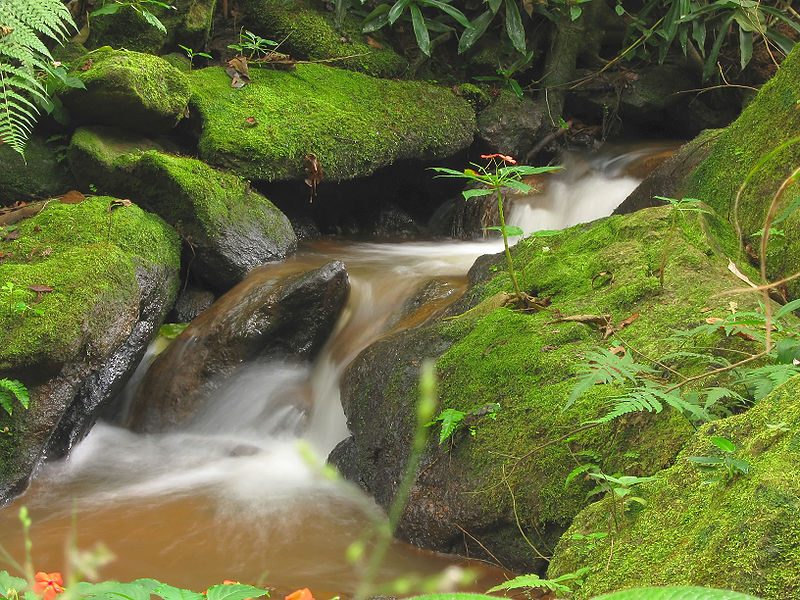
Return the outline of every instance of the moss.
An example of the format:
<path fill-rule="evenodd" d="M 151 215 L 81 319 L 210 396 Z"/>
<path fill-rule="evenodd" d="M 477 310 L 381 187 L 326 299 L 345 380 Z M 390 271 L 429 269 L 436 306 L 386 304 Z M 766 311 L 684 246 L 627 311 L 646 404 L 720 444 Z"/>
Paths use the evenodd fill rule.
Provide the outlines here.
<path fill-rule="evenodd" d="M 745 413 L 702 427 L 671 468 L 659 474 L 657 480 L 638 489 L 648 503 L 636 515 L 626 519 L 621 530 L 591 547 L 571 536 L 606 529 L 607 500 L 596 503 L 582 512 L 559 544 L 549 572 L 551 578 L 584 566 L 604 565 L 608 568 L 596 568 L 576 595 L 579 600 L 609 590 L 650 585 L 674 585 L 687 584 L 726 588 L 755 595 L 766 600 L 796 600 L 800 597 L 800 479 L 798 469 L 800 450 L 793 442 L 800 427 L 800 405 L 795 401 L 800 388 L 800 378 L 795 377 Z M 719 451 L 710 441 L 711 435 L 724 437 L 736 443 L 735 456 L 750 463 L 750 473 L 728 482 L 703 484 L 708 477 L 686 459 L 690 456 L 719 456 Z M 783 423 L 779 430 L 767 427 Z"/>
<path fill-rule="evenodd" d="M 18 239 L 0 243 L 3 261 L 0 265 L 0 283 L 10 282 L 23 291 L 20 299 L 34 305 L 35 294 L 27 289 L 30 284 L 46 285 L 56 289 L 46 294 L 35 307 L 45 314 L 41 316 L 29 312 L 23 317 L 6 309 L 0 311 L 0 371 L 11 371 L 39 364 L 54 365 L 84 349 L 91 354 L 103 355 L 100 350 L 90 350 L 93 344 L 103 344 L 103 336 L 88 340 L 88 331 L 103 332 L 124 313 L 138 310 L 139 290 L 136 279 L 136 268 L 156 264 L 177 275 L 179 267 L 179 247 L 175 233 L 159 218 L 133 206 L 108 212 L 109 203 L 114 199 L 107 197 L 93 197 L 73 206 L 52 201 L 39 215 L 20 223 Z M 174 298 L 177 293 L 177 277 L 169 294 Z"/>
<path fill-rule="evenodd" d="M 203 127 L 199 148 L 201 158 L 213 164 L 229 168 L 247 178 L 269 180 L 301 178 L 304 174 L 304 158 L 307 153 L 317 154 L 327 180 L 337 181 L 369 175 L 379 168 L 404 159 L 439 160 L 471 145 L 474 127 L 474 115 L 468 104 L 445 89 L 423 83 L 380 80 L 360 74 L 318 65 L 301 65 L 291 72 L 251 68 L 251 83 L 238 91 L 230 88 L 230 79 L 221 68 L 206 68 L 188 74 L 193 90 L 192 102 L 203 118 Z M 247 120 L 252 117 L 258 122 L 254 127 Z"/>
<path fill-rule="evenodd" d="M 32 137 L 27 141 L 24 159 L 7 145 L 0 145 L 0 162 L 3 166 L 0 170 L 0 206 L 9 206 L 18 201 L 28 201 L 48 197 L 66 192 L 74 188 L 75 183 L 65 165 L 61 162 L 56 144 L 47 145 L 42 138 Z"/>
<path fill-rule="evenodd" d="M 463 83 L 457 87 L 457 93 L 471 104 L 476 111 L 476 112 L 486 108 L 491 103 L 491 99 L 485 91 L 476 85 L 469 83 Z"/>
<path fill-rule="evenodd" d="M 85 90 L 71 88 L 64 93 L 62 99 L 74 117 L 80 121 L 123 127 L 144 133 L 158 133 L 175 126 L 184 115 L 189 98 L 189 88 L 183 73 L 159 57 L 125 50 L 116 51 L 105 47 L 89 53 L 83 58 L 73 62 L 71 74 L 80 78 L 86 86 Z"/>
<path fill-rule="evenodd" d="M 692 174 L 687 195 L 699 198 L 733 221 L 733 206 L 737 193 L 751 171 L 769 154 L 770 158 L 754 172 L 741 197 L 738 214 L 745 240 L 758 247 L 761 238 L 756 233 L 762 229 L 765 216 L 774 195 L 784 180 L 800 163 L 800 89 L 796 84 L 800 77 L 800 47 L 796 47 L 783 62 L 777 74 L 763 86 L 755 99 L 716 141 L 709 155 Z M 800 239 L 799 235 L 800 213 L 796 212 L 778 227 L 787 233 L 785 245 L 779 241 L 768 254 L 769 277 L 775 279 L 790 275 L 800 269 Z M 794 198 L 800 194 L 800 183 L 796 182 L 787 189 L 778 213 Z M 796 297 L 800 291 L 800 284 L 791 281 L 788 289 Z M 791 144 L 771 155 L 777 148 L 786 143 Z"/>
<path fill-rule="evenodd" d="M 240 4 L 248 21 L 256 33 L 282 43 L 280 49 L 296 58 L 308 60 L 321 60 L 351 57 L 344 60 L 336 60 L 335 66 L 362 72 L 377 77 L 398 77 L 405 71 L 408 63 L 382 41 L 381 33 L 373 33 L 367 36 L 361 32 L 360 20 L 352 14 L 346 14 L 341 27 L 337 28 L 334 23 L 334 15 L 323 11 L 322 3 L 314 0 L 242 0 Z"/>

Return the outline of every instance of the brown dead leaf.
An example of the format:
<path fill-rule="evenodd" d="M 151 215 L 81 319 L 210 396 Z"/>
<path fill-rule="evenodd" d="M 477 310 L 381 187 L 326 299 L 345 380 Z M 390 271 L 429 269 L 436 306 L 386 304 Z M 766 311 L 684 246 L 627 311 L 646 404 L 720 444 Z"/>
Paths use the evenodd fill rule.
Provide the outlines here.
<path fill-rule="evenodd" d="M 20 233 L 19 229 L 15 229 L 11 231 L 9 231 L 2 237 L 2 241 L 11 241 L 15 240 L 19 238 Z"/>
<path fill-rule="evenodd" d="M 615 327 L 615 331 L 620 331 L 632 323 L 640 317 L 639 313 L 634 313 L 627 318 L 623 320 Z"/>
<path fill-rule="evenodd" d="M 84 72 L 89 70 L 92 67 L 94 60 L 93 58 L 89 58 L 86 63 L 80 67 L 79 66 L 79 70 Z"/>
<path fill-rule="evenodd" d="M 4 37 L 8 35 L 14 31 L 14 28 L 10 26 L 4 25 L 0 27 L 0 37 Z"/>
<path fill-rule="evenodd" d="M 322 168 L 316 155 L 312 153 L 308 153 L 305 157 L 305 182 L 311 189 L 309 200 L 310 204 L 317 195 L 317 185 L 322 182 L 323 176 Z"/>
<path fill-rule="evenodd" d="M 596 289 L 595 286 L 595 281 L 600 278 L 608 278 L 608 279 L 599 283 L 597 287 L 604 285 L 610 285 L 614 280 L 614 274 L 610 271 L 604 271 L 597 274 L 592 278 L 591 283 L 592 289 Z"/>
<path fill-rule="evenodd" d="M 48 293 L 54 291 L 54 288 L 49 286 L 43 285 L 31 284 L 33 285 L 29 285 L 29 289 L 37 293 L 36 303 L 41 302 L 44 293 Z"/>
<path fill-rule="evenodd" d="M 62 195 L 60 202 L 63 204 L 77 204 L 83 202 L 87 196 L 76 190 L 72 190 Z"/>
<path fill-rule="evenodd" d="M 110 202 L 108 207 L 107 212 L 111 213 L 114 209 L 124 207 L 128 207 L 132 206 L 132 202 L 128 199 L 115 199 Z"/>
<path fill-rule="evenodd" d="M 708 306 L 704 306 L 698 311 L 701 313 L 705 313 L 710 311 L 713 310 L 712 307 Z"/>
<path fill-rule="evenodd" d="M 365 41 L 367 45 L 368 46 L 375 49 L 382 49 L 383 45 L 379 42 L 370 36 L 368 35 L 366 36 L 365 37 Z"/>
<path fill-rule="evenodd" d="M 256 118 L 252 116 L 246 118 L 245 121 L 246 126 L 250 127 L 254 127 L 258 125 L 259 124 Z"/>
<path fill-rule="evenodd" d="M 577 322 L 595 325 L 599 327 L 606 327 L 611 321 L 613 315 L 607 314 L 605 315 L 574 315 L 562 317 L 545 323 L 546 324 L 550 324 L 562 322 Z"/>
<path fill-rule="evenodd" d="M 622 356 L 626 353 L 624 346 L 616 346 L 609 349 L 609 352 L 614 355 L 618 356 Z"/>
<path fill-rule="evenodd" d="M 547 344 L 549 345 L 542 346 L 540 349 L 541 352 L 547 352 L 558 349 L 557 348 L 557 346 Z"/>
<path fill-rule="evenodd" d="M 41 256 L 45 257 L 50 255 L 52 252 L 52 247 L 47 247 L 41 251 Z"/>
<path fill-rule="evenodd" d="M 237 89 L 245 86 L 250 82 L 248 65 L 246 57 L 240 55 L 232 58 L 227 61 L 226 73 L 232 78 L 231 87 Z"/>

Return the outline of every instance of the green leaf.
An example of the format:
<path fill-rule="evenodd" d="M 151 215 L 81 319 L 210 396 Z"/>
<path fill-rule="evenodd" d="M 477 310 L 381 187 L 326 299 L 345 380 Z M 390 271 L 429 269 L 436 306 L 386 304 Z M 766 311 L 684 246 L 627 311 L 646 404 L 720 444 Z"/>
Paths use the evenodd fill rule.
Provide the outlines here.
<path fill-rule="evenodd" d="M 150 600 L 151 593 L 154 588 L 143 582 L 152 580 L 138 580 L 134 582 L 124 583 L 110 581 L 93 584 L 86 582 L 81 582 L 74 586 L 77 593 L 86 600 Z"/>
<path fill-rule="evenodd" d="M 368 33 L 373 32 L 382 28 L 389 22 L 388 15 L 391 7 L 387 4 L 380 4 L 371 12 L 367 15 L 362 24 L 362 33 Z"/>
<path fill-rule="evenodd" d="M 796 299 L 786 304 L 776 311 L 774 318 L 778 319 L 789 313 L 794 311 L 800 309 L 800 299 Z"/>
<path fill-rule="evenodd" d="M 570 588 L 562 584 L 550 580 L 542 579 L 536 574 L 521 575 L 487 590 L 487 593 L 495 592 L 500 590 L 526 588 L 544 588 L 559 593 L 567 593 L 572 592 Z"/>
<path fill-rule="evenodd" d="M 618 16 L 622 16 L 626 13 L 624 7 L 620 4 L 616 4 L 614 9 L 616 13 Z"/>
<path fill-rule="evenodd" d="M 262 596 L 269 596 L 269 591 L 265 589 L 261 589 L 253 586 L 241 584 L 234 584 L 230 585 L 217 585 L 208 589 L 207 600 L 245 600 L 248 598 L 256 598 Z"/>
<path fill-rule="evenodd" d="M 22 593 L 27 589 L 28 585 L 26 580 L 22 578 L 12 576 L 6 571 L 0 571 L 0 596 L 5 597 L 9 597 L 11 589 L 18 593 Z"/>
<path fill-rule="evenodd" d="M 689 460 L 700 465 L 708 466 L 715 465 L 720 465 L 724 462 L 722 458 L 714 457 L 691 456 L 686 458 Z"/>
<path fill-rule="evenodd" d="M 430 36 L 423 16 L 418 6 L 412 3 L 410 7 L 413 28 L 418 46 L 423 53 L 427 56 L 430 56 Z"/>
<path fill-rule="evenodd" d="M 740 68 L 744 69 L 751 59 L 753 51 L 753 32 L 744 30 L 740 24 L 739 31 Z"/>
<path fill-rule="evenodd" d="M 486 227 L 485 230 L 495 230 L 503 232 L 505 229 L 505 234 L 508 236 L 523 236 L 524 232 L 522 228 L 512 225 L 508 225 L 504 227 L 500 226 L 494 226 Z"/>
<path fill-rule="evenodd" d="M 785 338 L 778 341 L 776 348 L 777 352 L 777 362 L 780 364 L 794 364 L 794 360 L 796 359 L 800 360 L 800 339 L 792 338 Z"/>
<path fill-rule="evenodd" d="M 465 200 L 475 197 L 490 195 L 494 193 L 494 190 L 490 189 L 478 188 L 461 191 Z"/>
<path fill-rule="evenodd" d="M 444 2 L 437 0 L 420 0 L 420 3 L 435 7 L 449 15 L 460 24 L 467 29 L 473 27 L 468 18 L 458 9 Z"/>
<path fill-rule="evenodd" d="M 491 12 L 494 14 L 496 14 L 500 8 L 501 4 L 502 4 L 502 0 L 488 0 L 489 7 Z"/>
<path fill-rule="evenodd" d="M 100 8 L 90 13 L 90 17 L 105 15 L 109 15 L 116 14 L 122 7 L 122 5 L 115 2 L 109 2 L 104 5 Z"/>
<path fill-rule="evenodd" d="M 523 90 L 519 84 L 515 79 L 509 79 L 508 84 L 511 89 L 514 93 L 520 100 L 523 98 L 524 94 Z"/>
<path fill-rule="evenodd" d="M 441 421 L 441 427 L 439 439 L 440 444 L 444 442 L 459 426 L 461 422 L 466 415 L 464 412 L 453 409 L 445 409 L 432 421 L 426 425 L 428 426 L 432 426 Z"/>
<path fill-rule="evenodd" d="M 189 323 L 169 323 L 161 326 L 159 330 L 159 335 L 168 339 L 174 339 L 180 335 L 189 325 Z"/>
<path fill-rule="evenodd" d="M 166 28 L 160 20 L 154 15 L 145 9 L 141 9 L 141 15 L 147 23 L 159 30 L 165 35 L 167 34 Z"/>
<path fill-rule="evenodd" d="M 520 14 L 515 0 L 505 0 L 506 12 L 506 27 L 507 33 L 514 47 L 521 53 L 525 53 L 526 49 L 525 31 L 522 22 Z"/>
<path fill-rule="evenodd" d="M 471 23 L 472 27 L 464 31 L 459 41 L 458 52 L 460 54 L 471 48 L 474 44 L 485 32 L 494 17 L 494 13 L 489 10 L 476 17 Z"/>
<path fill-rule="evenodd" d="M 179 588 L 166 584 L 162 584 L 153 591 L 154 594 L 160 596 L 165 600 L 205 600 L 206 598 L 203 594 Z"/>
<path fill-rule="evenodd" d="M 582 12 L 582 8 L 579 6 L 575 5 L 571 5 L 570 8 L 570 19 L 571 21 L 575 21 L 581 16 Z"/>
<path fill-rule="evenodd" d="M 398 0 L 391 8 L 388 13 L 388 20 L 389 24 L 393 25 L 395 23 L 411 0 Z"/>
<path fill-rule="evenodd" d="M 716 33 L 715 39 L 704 66 L 702 73 L 702 80 L 706 81 L 716 69 L 716 65 L 722 45 L 725 39 L 725 35 L 729 28 L 733 20 L 735 15 L 731 14 L 721 23 Z"/>
<path fill-rule="evenodd" d="M 761 600 L 753 596 L 727 590 L 722 590 L 703 587 L 650 587 L 625 590 L 602 595 L 594 597 L 593 600 Z"/>
<path fill-rule="evenodd" d="M 733 452 L 735 449 L 735 445 L 731 441 L 726 438 L 722 437 L 711 437 L 710 440 L 713 444 L 722 450 L 726 452 Z"/>
<path fill-rule="evenodd" d="M 524 183 L 517 180 L 511 179 L 506 179 L 501 183 L 506 187 L 508 187 L 527 194 L 533 189 L 533 186 Z"/>

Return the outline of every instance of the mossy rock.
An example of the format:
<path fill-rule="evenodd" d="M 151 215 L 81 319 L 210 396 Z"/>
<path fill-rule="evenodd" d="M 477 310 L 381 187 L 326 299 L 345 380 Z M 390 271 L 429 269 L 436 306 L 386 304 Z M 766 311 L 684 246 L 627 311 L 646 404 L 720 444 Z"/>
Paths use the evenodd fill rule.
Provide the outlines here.
<path fill-rule="evenodd" d="M 0 202 L 0 206 L 9 206 L 19 201 L 28 202 L 64 193 L 75 188 L 75 182 L 67 166 L 59 152 L 65 152 L 65 142 L 48 144 L 40 137 L 34 136 L 27 140 L 24 158 L 14 151 L 7 145 L 0 145 Z"/>
<path fill-rule="evenodd" d="M 255 33 L 281 43 L 279 51 L 288 53 L 295 58 L 307 60 L 346 59 L 333 62 L 335 66 L 365 73 L 377 77 L 398 77 L 407 69 L 407 62 L 393 50 L 379 33 L 373 33 L 368 36 L 361 32 L 361 20 L 349 13 L 345 14 L 340 27 L 336 27 L 334 15 L 323 7 L 323 3 L 316 0 L 240 0 L 239 5 L 244 14 L 244 21 Z"/>
<path fill-rule="evenodd" d="M 0 308 L 0 376 L 20 380 L 32 393 L 29 410 L 15 409 L 13 419 L 0 410 L 0 428 L 9 427 L 11 435 L 0 435 L 0 502 L 21 489 L 41 456 L 59 457 L 93 422 L 96 410 L 124 383 L 177 295 L 180 245 L 176 234 L 163 220 L 132 205 L 108 212 L 112 197 L 91 197 L 76 205 L 52 201 L 36 216 L 18 223 L 18 238 L 0 242 L 0 285 L 13 284 L 18 291 L 12 298 L 32 306 L 23 313 L 9 308 L 7 292 Z M 55 288 L 37 300 L 37 294 L 27 288 L 33 284 Z"/>
<path fill-rule="evenodd" d="M 306 154 L 315 153 L 322 167 L 325 181 L 338 181 L 368 176 L 380 168 L 405 159 L 439 161 L 469 147 L 473 139 L 474 113 L 467 103 L 447 89 L 419 82 L 382 80 L 349 71 L 318 65 L 302 65 L 290 72 L 250 68 L 251 83 L 240 89 L 230 89 L 230 79 L 221 68 L 207 68 L 187 74 L 193 88 L 192 109 L 198 111 L 203 123 L 199 146 L 200 158 L 212 164 L 227 168 L 246 178 L 272 181 L 304 178 Z"/>
<path fill-rule="evenodd" d="M 87 89 L 71 88 L 63 92 L 62 101 L 76 121 L 120 127 L 144 134 L 159 134 L 171 129 L 184 117 L 189 99 L 190 91 L 184 74 L 158 56 L 104 47 L 87 54 L 82 58 L 72 62 L 70 74 L 82 79 Z"/>
<path fill-rule="evenodd" d="M 646 413 L 571 435 L 581 424 L 604 415 L 620 387 L 594 386 L 567 411 L 561 414 L 587 351 L 620 345 L 614 335 L 605 340 L 599 331 L 582 322 L 559 321 L 559 316 L 609 314 L 614 323 L 635 318 L 619 335 L 636 351 L 654 359 L 682 348 L 683 341 L 668 341 L 674 330 L 691 328 L 728 312 L 730 298 L 715 295 L 742 284 L 727 269 L 727 255 L 735 245 L 734 232 L 715 215 L 679 214 L 675 234 L 669 234 L 672 213 L 664 206 L 571 228 L 558 234 L 525 239 L 512 251 L 521 288 L 552 302 L 550 309 L 530 314 L 499 306 L 497 294 L 512 291 L 501 256 L 479 261 L 471 272 L 473 279 L 490 280 L 476 284 L 452 311 L 464 313 L 458 318 L 389 336 L 363 351 L 343 376 L 342 401 L 353 438 L 336 451 L 344 471 L 363 484 L 384 507 L 390 505 L 405 465 L 414 420 L 419 364 L 425 358 L 436 359 L 441 407 L 469 413 L 496 401 L 502 408 L 495 419 L 473 417 L 474 436 L 464 428 L 442 446 L 429 447 L 398 532 L 417 545 L 496 560 L 515 570 L 536 570 L 544 563 L 519 532 L 519 526 L 542 555 L 549 555 L 559 535 L 586 504 L 592 484 L 583 480 L 564 483 L 577 461 L 599 463 L 606 472 L 645 476 L 668 465 L 694 430 L 686 419 L 672 409 L 658 415 Z M 746 350 L 746 343 L 715 334 L 703 342 Z M 656 275 L 665 243 L 670 246 L 662 288 Z M 756 297 L 737 297 L 741 310 L 757 309 Z"/>
<path fill-rule="evenodd" d="M 281 259 L 294 252 L 298 241 L 286 216 L 265 197 L 251 189 L 248 183 L 235 175 L 215 170 L 199 160 L 165 153 L 156 142 L 103 128 L 80 128 L 74 134 L 69 153 L 70 162 L 78 180 L 85 185 L 93 182 L 103 191 L 125 196 L 165 219 L 192 248 L 194 265 L 193 272 L 216 290 L 226 290 L 241 280 L 250 269 L 263 263 Z"/>
<path fill-rule="evenodd" d="M 86 43 L 88 48 L 92 49 L 104 46 L 108 46 L 153 54 L 178 50 L 178 44 L 201 51 L 209 38 L 216 0 L 170 0 L 169 4 L 175 7 L 175 11 L 154 4 L 142 6 L 158 18 L 164 25 L 167 30 L 166 34 L 150 24 L 131 7 L 123 8 L 113 15 L 101 15 L 92 18 L 90 35 Z"/>
<path fill-rule="evenodd" d="M 606 591 L 646 585 L 696 585 L 728 588 L 769 600 L 798 600 L 800 594 L 800 402 L 800 377 L 792 378 L 746 412 L 700 428 L 672 467 L 660 473 L 655 481 L 640 486 L 637 492 L 648 504 L 620 522 L 620 529 L 591 544 L 572 536 L 607 530 L 608 498 L 593 504 L 578 515 L 556 549 L 549 572 L 551 578 L 584 566 L 595 567 L 574 597 L 579 600 Z M 750 464 L 749 473 L 724 482 L 706 483 L 710 476 L 699 469 L 688 457 L 721 457 L 724 453 L 711 442 L 711 437 L 724 437 L 735 444 L 734 456 Z"/>
<path fill-rule="evenodd" d="M 762 87 L 756 97 L 735 121 L 719 136 L 707 158 L 692 172 L 685 192 L 687 196 L 699 198 L 733 221 L 738 216 L 744 242 L 750 243 L 755 251 L 759 252 L 761 230 L 768 210 L 784 180 L 800 165 L 800 85 L 800 45 L 796 45 L 794 49 L 782 63 L 776 75 Z M 796 211 L 776 227 L 785 233 L 785 237 L 773 235 L 767 251 L 768 277 L 773 280 L 788 276 L 800 270 L 800 212 Z M 795 180 L 785 191 L 777 207 L 776 216 L 780 215 L 800 193 L 800 181 Z M 800 297 L 800 283 L 796 280 L 786 284 L 792 297 Z M 743 185 L 737 212 L 734 201 Z"/>

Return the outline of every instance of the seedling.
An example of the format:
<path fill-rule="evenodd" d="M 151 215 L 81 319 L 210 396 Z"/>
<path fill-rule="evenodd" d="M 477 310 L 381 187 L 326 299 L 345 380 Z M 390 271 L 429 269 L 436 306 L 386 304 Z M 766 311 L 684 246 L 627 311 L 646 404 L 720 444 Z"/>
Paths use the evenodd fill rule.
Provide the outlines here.
<path fill-rule="evenodd" d="M 715 473 L 715 476 L 703 482 L 705 484 L 720 482 L 728 483 L 740 475 L 748 475 L 751 465 L 746 461 L 742 459 L 737 459 L 732 455 L 735 450 L 735 446 L 729 439 L 722 437 L 713 437 L 709 440 L 725 454 L 721 457 L 699 456 L 691 456 L 687 459 L 693 462 L 701 471 L 709 473 Z"/>

